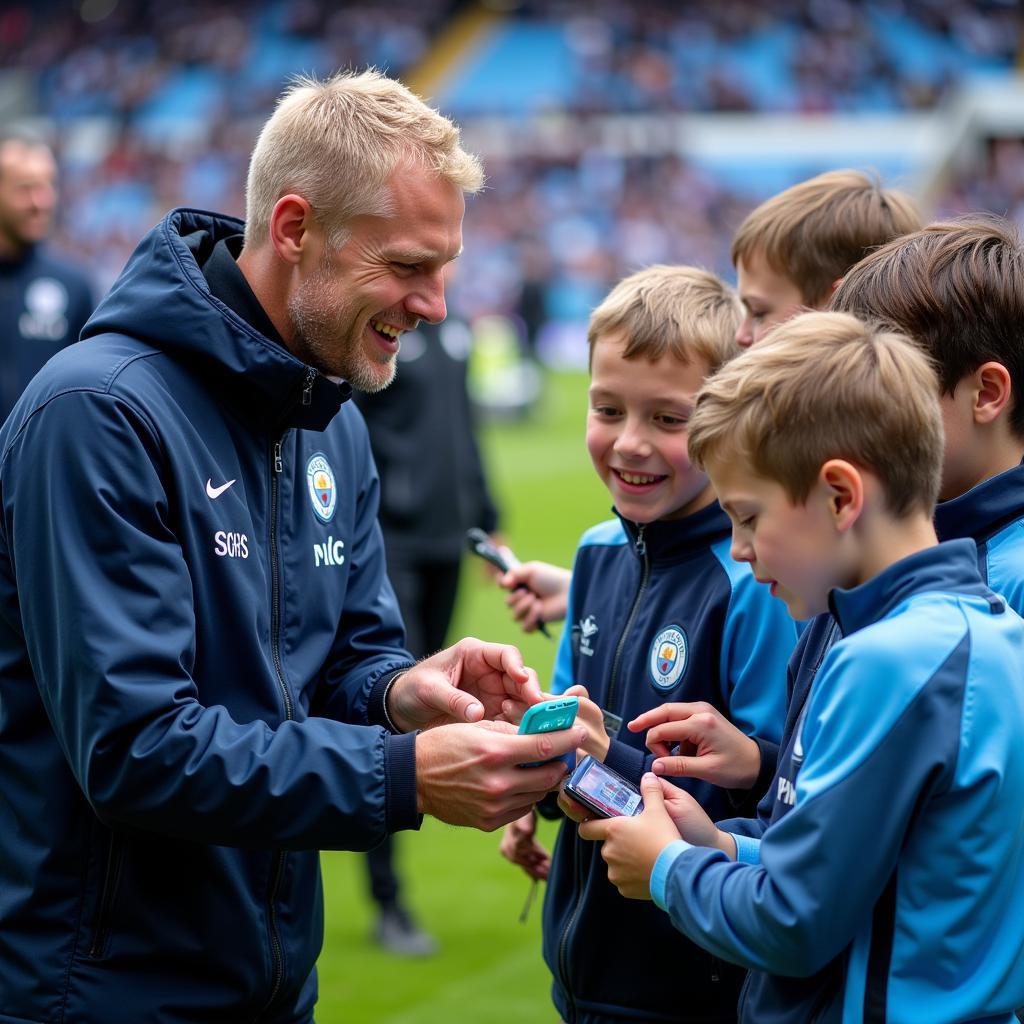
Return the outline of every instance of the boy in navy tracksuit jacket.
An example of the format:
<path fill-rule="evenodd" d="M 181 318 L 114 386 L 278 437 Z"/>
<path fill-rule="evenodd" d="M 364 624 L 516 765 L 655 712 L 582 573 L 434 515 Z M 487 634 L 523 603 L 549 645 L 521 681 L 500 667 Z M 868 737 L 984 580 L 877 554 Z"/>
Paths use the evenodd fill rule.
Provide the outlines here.
<path fill-rule="evenodd" d="M 687 797 L 647 776 L 643 786 L 647 808 L 641 818 L 581 826 L 585 838 L 602 839 L 610 877 L 625 895 L 657 899 L 678 927 L 711 950 L 781 981 L 778 1001 L 742 1019 L 808 1021 L 1010 1021 L 1024 994 L 1024 967 L 1017 956 L 1024 936 L 1020 789 L 1024 778 L 1024 754 L 1018 741 L 1024 718 L 1024 624 L 980 576 L 975 544 L 965 540 L 937 544 L 930 518 L 943 467 L 936 377 L 915 345 L 842 314 L 807 314 L 776 330 L 770 342 L 739 359 L 704 389 L 691 430 L 691 449 L 707 470 L 734 525 L 733 551 L 802 619 L 828 605 L 842 634 L 825 654 L 795 729 L 790 760 L 798 769 L 775 793 L 787 809 L 756 840 L 718 831 Z M 813 975 L 829 965 L 812 1000 L 797 987 L 786 999 L 785 980 Z"/>
<path fill-rule="evenodd" d="M 704 476 L 692 468 L 686 453 L 686 425 L 693 397 L 706 375 L 730 356 L 738 314 L 735 297 L 716 277 L 688 268 L 654 267 L 624 280 L 594 313 L 590 330 L 592 383 L 587 442 L 595 467 L 614 497 L 618 517 L 585 533 L 574 564 L 569 621 L 557 659 L 552 690 L 586 695 L 579 716 L 592 732 L 585 749 L 637 784 L 649 760 L 638 737 L 602 723 L 602 710 L 621 721 L 671 696 L 707 702 L 774 749 L 782 719 L 784 666 L 797 636 L 783 605 L 758 587 L 748 568 L 729 561 L 729 525 Z M 553 1000 L 565 1021 L 733 1021 L 741 972 L 683 939 L 658 912 L 621 899 L 609 885 L 596 851 L 565 827 L 552 857 L 544 913 L 544 956 L 553 975 Z M 729 792 L 695 780 L 677 779 L 715 819 L 735 810 Z M 533 817 L 516 826 L 532 838 Z M 677 997 L 680 984 L 687 990 L 684 1012 Z"/>
<path fill-rule="evenodd" d="M 1024 386 L 1024 366 L 1016 336 L 1024 311 L 1024 247 L 1010 224 L 986 218 L 982 221 L 937 224 L 885 246 L 850 272 L 834 298 L 837 308 L 893 324 L 925 347 L 939 371 L 945 393 L 939 401 L 950 421 L 966 398 L 968 416 L 946 433 L 944 457 L 946 472 L 934 520 L 940 540 L 974 539 L 982 578 L 1020 614 L 1024 612 L 1024 407 L 1018 407 L 1013 393 Z M 793 788 L 800 762 L 793 755 L 796 725 L 800 723 L 812 682 L 833 642 L 841 636 L 837 621 L 827 612 L 811 621 L 802 634 L 788 668 L 789 703 L 777 773 L 754 818 L 739 818 L 718 822 L 719 829 L 758 839 L 791 808 L 783 796 Z M 841 979 L 842 955 L 810 978 L 789 978 L 751 971 L 741 997 L 743 1019 L 757 1024 L 808 1019 Z M 639 732 L 653 722 L 681 716 L 667 725 L 656 725 L 648 735 L 659 749 L 694 732 L 681 722 L 688 709 L 664 707 L 629 724 Z M 687 762 L 687 772 L 714 781 L 707 756 Z M 667 774 L 679 769 L 674 758 L 655 765 Z M 737 756 L 730 767 L 735 784 L 743 784 Z"/>

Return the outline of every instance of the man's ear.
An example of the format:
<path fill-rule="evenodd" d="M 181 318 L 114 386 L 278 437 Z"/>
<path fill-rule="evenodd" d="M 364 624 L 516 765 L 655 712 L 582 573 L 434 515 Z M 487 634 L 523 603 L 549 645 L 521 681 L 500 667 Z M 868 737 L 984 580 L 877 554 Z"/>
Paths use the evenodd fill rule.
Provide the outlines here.
<path fill-rule="evenodd" d="M 838 531 L 844 532 L 851 528 L 859 518 L 863 509 L 865 493 L 864 479 L 860 471 L 850 462 L 840 459 L 830 459 L 823 464 L 819 472 L 819 480 L 825 491 L 829 512 Z"/>
<path fill-rule="evenodd" d="M 958 387 L 966 384 L 974 389 L 973 417 L 976 424 L 988 424 L 997 419 L 1009 405 L 1012 395 L 1012 380 L 1008 369 L 1001 363 L 994 361 L 984 363 L 970 376 L 969 381 L 962 381 Z"/>
<path fill-rule="evenodd" d="M 288 194 L 278 199 L 272 211 L 269 224 L 269 237 L 277 255 L 287 263 L 296 264 L 300 262 L 303 252 L 309 246 L 311 229 L 316 224 L 312 209 L 307 200 L 297 194 Z"/>

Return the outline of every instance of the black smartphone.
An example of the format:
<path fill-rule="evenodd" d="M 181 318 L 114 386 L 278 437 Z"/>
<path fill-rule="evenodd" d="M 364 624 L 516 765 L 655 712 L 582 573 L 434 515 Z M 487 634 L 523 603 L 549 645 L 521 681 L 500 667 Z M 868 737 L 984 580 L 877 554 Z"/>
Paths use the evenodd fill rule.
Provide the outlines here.
<path fill-rule="evenodd" d="M 564 785 L 565 792 L 599 817 L 632 816 L 642 813 L 644 805 L 640 791 L 630 782 L 588 754 L 579 764 Z"/>
<path fill-rule="evenodd" d="M 517 563 L 509 561 L 492 542 L 484 530 L 474 527 L 467 531 L 466 539 L 469 550 L 486 561 L 493 565 L 503 573 L 507 572 Z M 537 627 L 542 634 L 550 639 L 551 635 L 543 620 L 538 620 Z M 520 588 L 525 589 L 525 585 L 521 583 Z"/>

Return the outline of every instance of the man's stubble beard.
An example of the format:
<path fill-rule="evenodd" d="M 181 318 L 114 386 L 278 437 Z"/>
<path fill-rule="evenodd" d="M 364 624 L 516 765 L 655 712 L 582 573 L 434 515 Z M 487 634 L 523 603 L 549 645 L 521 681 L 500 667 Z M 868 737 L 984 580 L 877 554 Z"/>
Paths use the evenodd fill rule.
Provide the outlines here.
<path fill-rule="evenodd" d="M 288 303 L 288 312 L 293 334 L 295 355 L 327 376 L 343 378 L 354 387 L 366 393 L 375 393 L 384 389 L 393 381 L 397 358 L 382 351 L 379 359 L 374 360 L 363 351 L 363 325 L 358 325 L 358 312 L 343 300 L 333 301 L 333 264 L 326 259 L 311 277 L 299 287 Z"/>

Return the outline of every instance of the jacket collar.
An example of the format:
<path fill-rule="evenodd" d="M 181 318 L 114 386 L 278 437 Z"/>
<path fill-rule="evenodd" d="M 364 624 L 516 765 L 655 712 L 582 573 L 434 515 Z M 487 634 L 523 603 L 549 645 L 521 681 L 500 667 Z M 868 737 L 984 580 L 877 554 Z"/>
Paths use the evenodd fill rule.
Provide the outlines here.
<path fill-rule="evenodd" d="M 937 591 L 958 592 L 994 597 L 983 581 L 978 570 L 976 545 L 973 540 L 963 539 L 934 545 L 898 561 L 862 585 L 850 589 L 834 588 L 829 595 L 829 607 L 845 636 L 884 618 L 899 604 L 918 594 Z"/>
<path fill-rule="evenodd" d="M 1009 523 L 1024 516 L 1024 463 L 1015 467 L 980 483 L 962 495 L 938 505 L 935 514 L 935 526 L 941 541 L 969 537 L 981 544 Z"/>
<path fill-rule="evenodd" d="M 227 400 L 245 406 L 276 432 L 291 426 L 323 431 L 352 391 L 347 383 L 336 384 L 251 325 L 246 319 L 214 295 L 201 269 L 220 240 L 244 231 L 241 220 L 195 210 L 175 209 L 144 237 L 106 297 L 83 330 L 83 339 L 106 333 L 126 334 L 193 365 L 197 372 L 209 376 Z"/>
<path fill-rule="evenodd" d="M 657 521 L 641 525 L 626 519 L 613 509 L 633 543 L 634 552 L 640 554 L 638 542 L 641 538 L 650 562 L 664 562 L 681 560 L 730 535 L 731 527 L 728 517 L 717 501 L 713 501 L 709 506 L 681 519 Z"/>

